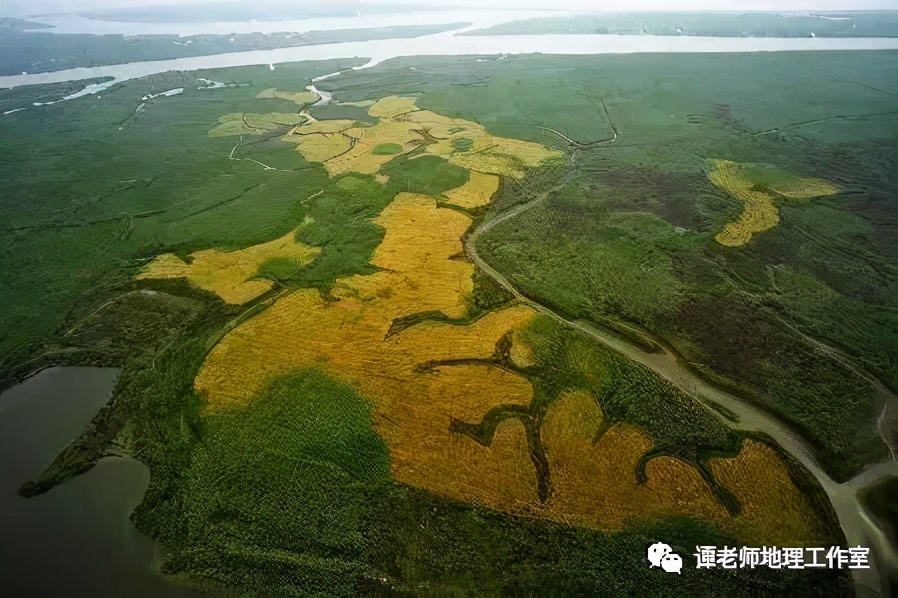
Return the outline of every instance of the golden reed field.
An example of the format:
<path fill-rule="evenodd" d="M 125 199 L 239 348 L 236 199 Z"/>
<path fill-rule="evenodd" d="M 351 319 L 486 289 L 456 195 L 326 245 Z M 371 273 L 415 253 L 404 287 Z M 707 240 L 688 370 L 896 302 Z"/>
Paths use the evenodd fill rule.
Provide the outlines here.
<path fill-rule="evenodd" d="M 480 125 L 418 109 L 411 98 L 388 97 L 371 104 L 368 112 L 381 120 L 370 127 L 347 121 L 316 121 L 307 116 L 285 136 L 307 160 L 322 162 L 332 176 L 356 173 L 374 176 L 391 157 L 371 153 L 376 144 L 399 143 L 405 152 L 421 147 L 471 171 L 470 181 L 439 198 L 399 192 L 374 222 L 385 230 L 383 240 L 371 259 L 379 272 L 340 279 L 327 299 L 316 289 L 298 289 L 280 296 L 268 309 L 237 326 L 212 349 L 194 383 L 212 413 L 248 404 L 274 378 L 310 366 L 351 384 L 373 404 L 375 428 L 389 448 L 394 479 L 447 497 L 507 513 L 600 530 L 619 530 L 627 521 L 674 515 L 708 519 L 748 544 L 815 543 L 817 526 L 813 507 L 791 481 L 784 463 L 769 446 L 748 440 L 737 457 L 710 460 L 715 478 L 742 502 L 741 514 L 731 517 L 693 466 L 673 458 L 660 457 L 647 464 L 647 484 L 639 485 L 634 474 L 637 459 L 654 444 L 646 433 L 631 425 L 616 424 L 595 440 L 604 417 L 595 398 L 584 391 L 569 391 L 547 408 L 540 432 L 547 454 L 553 490 L 544 502 L 538 497 L 536 472 L 529 453 L 525 426 L 520 419 L 504 419 L 488 447 L 450 429 L 451 421 L 480 422 L 492 407 L 531 404 L 534 391 L 529 379 L 497 364 L 468 362 L 428 367 L 433 361 L 491 359 L 503 337 L 511 337 L 510 359 L 518 368 L 534 365 L 533 353 L 521 332 L 536 315 L 526 304 L 511 304 L 468 321 L 466 298 L 472 293 L 474 266 L 463 258 L 462 238 L 472 219 L 458 210 L 437 205 L 440 200 L 468 209 L 488 204 L 499 185 L 499 176 L 516 176 L 522 169 L 558 154 L 536 144 L 491 136 Z M 172 256 L 159 256 L 141 276 L 184 276 L 231 302 L 245 301 L 265 290 L 252 277 L 253 265 L 274 254 L 312 260 L 314 250 L 291 241 L 291 236 L 236 252 L 199 251 L 189 265 Z M 770 211 L 739 174 L 739 165 L 720 161 L 711 175 L 713 182 L 746 201 L 746 211 L 761 214 L 739 219 L 746 233 L 721 232 L 728 245 L 770 224 Z M 438 311 L 458 322 L 427 320 L 388 335 L 395 319 L 427 311 Z M 467 151 L 455 151 L 450 140 L 462 136 L 474 142 Z M 819 196 L 821 182 L 805 180 Z M 803 193 L 793 186 L 779 193 Z"/>
<path fill-rule="evenodd" d="M 290 231 L 287 235 L 269 242 L 239 250 L 226 252 L 213 249 L 193 253 L 189 263 L 171 253 L 158 255 L 136 278 L 187 278 L 199 287 L 217 294 L 227 303 L 242 304 L 270 290 L 273 285 L 270 280 L 255 278 L 256 272 L 265 261 L 272 258 L 288 258 L 302 265 L 309 263 L 320 250 L 295 241 L 295 231 Z"/>
<path fill-rule="evenodd" d="M 797 177 L 786 173 L 755 164 L 742 164 L 726 160 L 712 160 L 712 169 L 708 176 L 711 182 L 733 196 L 744 202 L 744 209 L 738 219 L 725 225 L 723 230 L 714 237 L 720 244 L 732 247 L 744 245 L 757 233 L 771 229 L 779 223 L 779 212 L 775 202 L 785 199 L 807 199 L 815 197 L 835 194 L 839 189 L 822 179 Z"/>

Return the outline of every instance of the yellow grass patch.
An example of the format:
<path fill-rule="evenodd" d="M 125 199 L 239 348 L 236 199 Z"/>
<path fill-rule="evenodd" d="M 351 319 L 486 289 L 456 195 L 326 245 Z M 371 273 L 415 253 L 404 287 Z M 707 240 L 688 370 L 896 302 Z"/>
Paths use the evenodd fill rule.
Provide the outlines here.
<path fill-rule="evenodd" d="M 310 91 L 293 92 L 295 93 L 287 92 L 277 91 L 273 94 L 277 98 L 292 101 L 298 105 L 302 105 L 314 103 L 319 99 L 318 95 Z"/>
<path fill-rule="evenodd" d="M 350 138 L 340 133 L 322 133 L 318 134 L 303 135 L 296 140 L 297 144 L 296 149 L 307 161 L 314 162 L 323 162 L 346 152 L 350 149 L 352 141 Z"/>
<path fill-rule="evenodd" d="M 529 457 L 525 429 L 519 421 L 506 421 L 501 424 L 489 448 L 451 432 L 449 428 L 453 418 L 465 421 L 479 421 L 489 409 L 500 404 L 528 404 L 532 397 L 532 390 L 526 380 L 499 369 L 485 366 L 454 366 L 443 368 L 439 373 L 420 376 L 421 390 L 428 394 L 408 396 L 395 394 L 387 412 L 378 407 L 378 414 L 381 418 L 378 431 L 391 448 L 392 473 L 397 480 L 455 499 L 486 505 L 497 510 L 516 512 L 538 500 L 536 493 L 536 475 Z"/>
<path fill-rule="evenodd" d="M 499 176 L 472 171 L 469 180 L 462 186 L 451 190 L 444 193 L 449 203 L 465 208 L 471 209 L 489 204 L 493 195 L 498 191 L 499 183 Z"/>
<path fill-rule="evenodd" d="M 652 447 L 652 442 L 646 435 L 632 426 L 618 425 L 607 431 L 597 443 L 592 444 L 603 418 L 601 411 L 593 397 L 582 391 L 563 395 L 547 410 L 541 435 L 547 449 L 554 493 L 545 506 L 542 515 L 557 521 L 596 529 L 619 530 L 627 519 L 643 519 L 677 513 L 698 515 L 705 517 L 726 511 L 716 503 L 696 471 L 671 459 L 658 459 L 648 464 L 649 484 L 639 487 L 634 474 L 636 462 L 643 453 Z M 684 506 L 677 501 L 688 501 Z M 667 474 L 659 476 L 659 470 Z"/>
<path fill-rule="evenodd" d="M 389 96 L 380 99 L 373 103 L 368 110 L 369 115 L 377 118 L 390 119 L 411 111 L 419 110 L 415 104 L 416 98 L 393 96 Z"/>
<path fill-rule="evenodd" d="M 228 303 L 242 304 L 272 289 L 272 282 L 262 279 L 252 279 L 261 264 L 272 258 L 288 258 L 302 264 L 309 263 L 319 250 L 295 241 L 294 231 L 282 237 L 269 242 L 239 250 L 227 252 L 214 249 L 191 253 L 192 262 L 188 263 L 171 253 L 157 256 L 136 278 L 187 278 L 201 288 L 215 293 Z"/>
<path fill-rule="evenodd" d="M 331 134 L 332 133 L 340 133 L 359 125 L 356 121 L 346 119 L 324 120 L 315 120 L 310 118 L 299 126 L 290 131 L 286 140 L 295 142 L 297 140 L 289 136 L 300 136 L 321 133 Z"/>
<path fill-rule="evenodd" d="M 741 500 L 742 512 L 728 526 L 738 537 L 753 537 L 756 544 L 802 545 L 810 546 L 819 544 L 822 539 L 814 530 L 818 529 L 819 520 L 805 495 L 800 492 L 789 480 L 787 467 L 773 449 L 761 443 L 748 440 L 736 459 L 714 459 L 710 461 L 711 469 L 719 483 L 731 490 Z"/>
<path fill-rule="evenodd" d="M 712 160 L 713 169 L 708 176 L 712 183 L 744 202 L 744 210 L 736 221 L 728 223 L 715 238 L 721 244 L 727 246 L 740 246 L 746 244 L 755 233 L 762 232 L 776 226 L 779 221 L 779 211 L 774 202 L 779 198 L 804 199 L 837 193 L 838 188 L 821 179 L 799 177 L 757 164 L 742 164 L 726 160 Z"/>
<path fill-rule="evenodd" d="M 362 100 L 364 101 L 348 102 L 334 102 L 338 105 L 345 106 L 364 107 L 368 107 L 374 104 L 376 100 Z"/>
<path fill-rule="evenodd" d="M 365 174 L 376 174 L 382 166 L 395 157 L 395 155 L 379 155 L 373 153 L 373 149 L 376 144 L 369 141 L 355 141 L 350 150 L 323 163 L 331 177 L 342 174 L 355 172 Z"/>
<path fill-rule="evenodd" d="M 208 135 L 213 137 L 222 136 L 247 135 L 255 135 L 277 130 L 281 128 L 300 124 L 304 119 L 300 114 L 281 113 L 258 114 L 240 113 L 232 113 L 219 117 L 217 125 L 209 131 Z"/>
<path fill-rule="evenodd" d="M 674 515 L 691 516 L 710 520 L 744 541 L 756 544 L 807 544 L 822 540 L 814 534 L 817 527 L 813 509 L 806 498 L 790 481 L 785 466 L 772 450 L 762 444 L 747 441 L 739 455 L 732 459 L 713 459 L 710 466 L 718 482 L 733 492 L 743 505 L 739 516 L 731 517 L 693 467 L 676 459 L 665 457 L 653 459 L 646 468 L 648 481 L 644 486 L 637 485 L 634 472 L 638 457 L 653 446 L 649 437 L 630 425 L 615 425 L 594 444 L 594 436 L 602 421 L 601 410 L 589 394 L 581 391 L 564 395 L 548 409 L 541 435 L 547 448 L 554 492 L 539 512 L 541 516 L 560 522 L 603 530 L 618 530 L 626 521 Z"/>
<path fill-rule="evenodd" d="M 305 158 L 323 163 L 331 176 L 354 172 L 374 174 L 395 156 L 373 154 L 376 145 L 391 143 L 401 146 L 406 153 L 425 142 L 427 153 L 441 156 L 458 165 L 479 172 L 518 177 L 523 174 L 523 167 L 536 165 L 548 158 L 561 155 L 538 144 L 488 135 L 483 126 L 463 119 L 446 117 L 427 110 L 417 109 L 414 98 L 391 96 L 378 101 L 369 106 L 369 114 L 380 120 L 370 127 L 346 120 L 316 121 L 308 115 L 306 122 L 290 131 L 285 140 L 297 143 L 300 152 L 303 137 L 317 133 L 340 133 L 352 139 L 352 150 L 334 156 L 328 152 L 310 152 Z M 462 138 L 471 139 L 472 147 L 466 151 L 456 150 L 452 142 Z"/>
<path fill-rule="evenodd" d="M 290 92 L 278 91 L 277 88 L 268 88 L 256 95 L 256 99 L 284 99 L 295 103 L 301 105 L 313 103 L 319 99 L 318 95 L 310 91 Z"/>

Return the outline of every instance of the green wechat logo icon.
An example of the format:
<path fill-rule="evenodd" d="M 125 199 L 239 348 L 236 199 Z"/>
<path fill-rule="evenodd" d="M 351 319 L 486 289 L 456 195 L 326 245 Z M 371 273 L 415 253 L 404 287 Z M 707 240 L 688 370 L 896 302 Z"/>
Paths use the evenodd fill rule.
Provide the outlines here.
<path fill-rule="evenodd" d="M 673 551 L 673 549 L 667 544 L 659 542 L 650 545 L 647 549 L 647 558 L 650 563 L 650 568 L 659 568 L 668 573 L 675 573 L 680 574 L 683 564 L 681 556 Z"/>

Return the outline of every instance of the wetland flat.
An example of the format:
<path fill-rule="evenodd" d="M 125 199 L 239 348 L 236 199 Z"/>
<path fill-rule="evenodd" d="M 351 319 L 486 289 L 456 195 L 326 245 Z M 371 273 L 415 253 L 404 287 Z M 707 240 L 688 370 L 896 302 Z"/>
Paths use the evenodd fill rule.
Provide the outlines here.
<path fill-rule="evenodd" d="M 619 594 L 847 594 L 877 587 L 891 574 L 889 547 L 856 493 L 896 469 L 886 418 L 895 401 L 898 192 L 896 51 L 797 51 L 813 47 L 862 47 L 862 39 L 733 39 L 711 52 L 708 39 L 640 36 L 638 40 L 536 36 L 533 48 L 575 48 L 578 55 L 501 55 L 491 43 L 522 49 L 528 38 L 444 36 L 448 45 L 424 48 L 434 37 L 310 47 L 105 67 L 90 72 L 116 78 L 96 93 L 37 107 L 81 89 L 71 71 L 2 79 L 3 84 L 58 82 L 0 90 L 0 106 L 28 106 L 0 120 L 5 222 L 0 262 L 6 273 L 0 349 L 6 386 L 47 365 L 97 365 L 121 368 L 112 398 L 85 429 L 83 421 L 20 482 L 21 501 L 41 501 L 107 470 L 110 454 L 142 462 L 152 474 L 132 517 L 135 527 L 161 545 L 160 573 L 202 591 L 300 595 L 412 594 L 591 595 L 599 588 Z M 870 570 L 696 569 L 691 555 L 681 576 L 647 573 L 645 547 L 661 539 L 686 556 L 697 546 L 817 546 L 871 544 L 879 555 Z M 720 49 L 788 48 L 793 52 L 720 53 Z M 467 57 L 469 39 L 490 49 Z M 642 53 L 664 47 L 691 53 Z"/>

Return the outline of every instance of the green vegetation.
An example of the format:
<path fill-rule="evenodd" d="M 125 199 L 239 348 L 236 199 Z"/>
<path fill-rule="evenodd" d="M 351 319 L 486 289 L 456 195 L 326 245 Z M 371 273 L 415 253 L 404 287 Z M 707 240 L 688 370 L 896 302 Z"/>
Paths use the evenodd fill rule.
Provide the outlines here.
<path fill-rule="evenodd" d="M 833 571 L 713 570 L 684 567 L 682 576 L 656 575 L 646 569 L 645 548 L 661 537 L 691 564 L 695 545 L 705 542 L 722 546 L 734 542 L 712 526 L 689 519 L 673 519 L 645 525 L 634 525 L 617 534 L 606 534 L 543 522 L 522 520 L 481 509 L 436 500 L 426 494 L 410 488 L 397 487 L 373 514 L 377 518 L 391 523 L 374 529 L 373 541 L 381 548 L 377 559 L 392 588 L 369 592 L 375 595 L 459 596 L 547 596 L 626 595 L 680 596 L 685 595 L 754 595 L 767 592 L 778 594 L 850 596 L 854 594 L 849 580 Z"/>
<path fill-rule="evenodd" d="M 128 82 L 98 95 L 26 110 L 3 117 L 4 134 L 0 140 L 0 174 L 5 190 L 0 199 L 3 235 L 0 244 L 0 268 L 5 274 L 0 299 L 6 307 L 0 315 L 0 371 L 5 382 L 11 369 L 44 352 L 48 341 L 61 331 L 67 314 L 78 304 L 91 302 L 96 293 L 127 280 L 153 256 L 170 250 L 182 255 L 208 248 L 236 249 L 275 239 L 298 227 L 308 211 L 304 199 L 333 184 L 322 166 L 306 163 L 293 147 L 274 136 L 247 140 L 230 155 L 237 139 L 207 137 L 221 114 L 258 111 L 261 103 L 273 112 L 293 113 L 299 108 L 291 101 L 254 99 L 261 88 L 301 89 L 312 76 L 350 66 L 358 62 L 333 61 L 284 66 L 273 71 L 258 66 L 220 72 L 174 73 Z M 73 86 L 0 90 L 0 101 L 7 105 L 58 98 Z M 180 86 L 188 89 L 182 94 L 149 101 L 140 113 L 135 113 L 141 95 Z M 248 86 L 198 91 L 198 77 L 242 83 Z M 266 171 L 246 156 L 285 171 Z"/>
<path fill-rule="evenodd" d="M 344 276 L 355 273 L 370 273 L 376 269 L 367 262 L 383 236 L 383 229 L 370 221 L 392 200 L 393 195 L 371 177 L 348 175 L 339 179 L 323 193 L 304 204 L 306 221 L 297 232 L 297 240 L 323 249 L 310 265 L 297 273 L 294 283 L 306 286 L 325 286 Z"/>
<path fill-rule="evenodd" d="M 271 280 L 278 283 L 287 284 L 291 281 L 299 278 L 305 265 L 292 259 L 280 257 L 266 260 L 258 269 L 257 276 Z"/>
<path fill-rule="evenodd" d="M 458 151 L 466 151 L 470 149 L 473 145 L 473 141 L 467 138 L 463 138 L 453 139 L 452 144 L 453 148 Z"/>
<path fill-rule="evenodd" d="M 382 173 L 390 177 L 386 188 L 392 193 L 407 192 L 431 195 L 438 195 L 446 191 L 462 186 L 469 178 L 468 170 L 452 164 L 437 156 L 427 155 L 401 155 L 393 159 L 381 169 Z"/>
<path fill-rule="evenodd" d="M 894 499 L 898 490 L 898 477 L 887 477 L 876 483 L 865 488 L 860 491 L 862 503 L 882 530 L 885 538 L 895 538 L 898 533 L 898 506 Z M 892 570 L 892 584 L 898 581 L 893 578 L 896 571 Z"/>
<path fill-rule="evenodd" d="M 195 581 L 212 581 L 235 591 L 266 594 L 279 587 L 279 595 L 352 595 L 358 578 L 365 573 L 371 545 L 361 532 L 366 493 L 389 481 L 389 460 L 386 447 L 372 428 L 368 405 L 347 386 L 315 371 L 304 371 L 274 381 L 250 406 L 204 417 L 199 442 L 193 452 L 185 482 L 179 488 L 183 501 L 178 511 L 187 533 L 167 545 L 173 556 L 166 562 L 166 572 L 187 574 Z"/>
<path fill-rule="evenodd" d="M 511 301 L 515 297 L 510 292 L 503 288 L 479 268 L 475 268 L 472 278 L 474 286 L 473 292 L 468 302 L 468 312 L 473 315 L 487 312 Z"/>
<path fill-rule="evenodd" d="M 383 143 L 385 144 L 380 144 L 374 147 L 372 153 L 376 155 L 391 155 L 400 153 L 402 150 L 402 146 L 398 144 L 394 143 Z"/>

